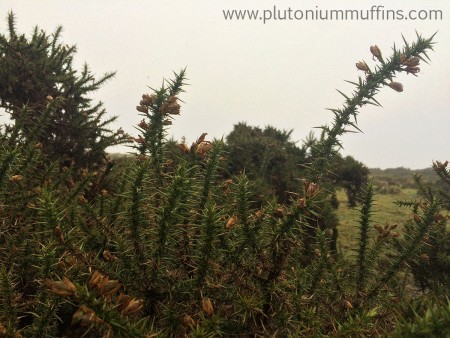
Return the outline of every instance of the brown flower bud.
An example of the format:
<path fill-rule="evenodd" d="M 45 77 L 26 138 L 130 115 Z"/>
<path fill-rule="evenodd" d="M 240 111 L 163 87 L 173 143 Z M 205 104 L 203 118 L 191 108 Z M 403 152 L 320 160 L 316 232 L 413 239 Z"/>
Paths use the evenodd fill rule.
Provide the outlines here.
<path fill-rule="evenodd" d="M 110 253 L 110 251 L 106 250 L 104 250 L 102 256 L 103 254 L 103 258 L 107 261 L 113 261 L 117 260 L 117 257 Z"/>
<path fill-rule="evenodd" d="M 141 105 L 146 105 L 148 106 L 153 105 L 156 99 L 156 95 L 154 94 L 150 95 L 146 94 L 143 94 L 142 97 Z"/>
<path fill-rule="evenodd" d="M 37 186 L 33 188 L 32 189 L 33 193 L 34 193 L 39 196 L 39 194 L 40 196 L 42 192 L 42 188 L 38 186 Z"/>
<path fill-rule="evenodd" d="M 309 184 L 307 188 L 306 195 L 309 198 L 313 197 L 319 190 L 319 185 L 313 182 L 312 182 L 310 183 Z"/>
<path fill-rule="evenodd" d="M 407 59 L 402 62 L 402 64 L 408 67 L 414 67 L 420 64 L 420 58 L 418 57 L 413 57 L 408 59 Z"/>
<path fill-rule="evenodd" d="M 206 315 L 210 317 L 213 316 L 214 312 L 213 306 L 211 300 L 208 298 L 203 298 L 202 301 L 202 309 L 205 313 Z"/>
<path fill-rule="evenodd" d="M 284 209 L 280 207 L 276 208 L 273 212 L 273 215 L 278 218 L 280 218 L 284 216 Z"/>
<path fill-rule="evenodd" d="M 78 323 L 82 326 L 89 326 L 104 323 L 104 321 L 97 317 L 96 313 L 91 309 L 90 309 L 83 305 L 74 313 L 71 324 L 73 325 Z"/>
<path fill-rule="evenodd" d="M 261 210 L 257 210 L 255 213 L 255 218 L 259 220 L 260 219 L 263 217 L 264 211 L 260 209 Z"/>
<path fill-rule="evenodd" d="M 387 85 L 391 88 L 398 92 L 402 92 L 403 90 L 403 85 L 401 83 L 397 82 L 391 82 Z"/>
<path fill-rule="evenodd" d="M 131 296 L 121 293 L 120 293 L 118 297 L 116 299 L 116 304 L 118 309 L 122 309 L 123 310 L 133 298 Z"/>
<path fill-rule="evenodd" d="M 119 281 L 115 280 L 109 280 L 109 277 L 105 277 L 101 282 L 101 283 L 97 285 L 97 288 L 100 295 L 105 296 L 113 295 L 115 293 L 120 289 L 121 285 Z"/>
<path fill-rule="evenodd" d="M 418 214 L 414 214 L 413 217 L 414 221 L 418 223 L 421 222 L 421 218 Z"/>
<path fill-rule="evenodd" d="M 52 102 L 54 98 L 50 95 L 47 95 L 46 97 L 47 101 L 51 102 L 51 100 Z"/>
<path fill-rule="evenodd" d="M 445 168 L 447 167 L 449 162 L 447 161 L 446 161 L 443 163 L 439 161 L 436 161 L 435 166 L 436 167 L 441 170 L 447 169 Z"/>
<path fill-rule="evenodd" d="M 136 110 L 143 113 L 148 113 L 148 108 L 146 106 L 138 105 L 140 106 L 136 106 Z"/>
<path fill-rule="evenodd" d="M 47 287 L 52 292 L 59 296 L 64 298 L 75 295 L 76 293 L 76 288 L 74 284 L 68 279 L 64 276 L 62 281 L 53 281 L 47 280 L 44 282 Z"/>
<path fill-rule="evenodd" d="M 182 321 L 185 326 L 194 327 L 196 324 L 195 320 L 190 316 L 190 315 L 186 314 L 182 317 Z"/>
<path fill-rule="evenodd" d="M 314 251 L 314 252 L 317 257 L 321 257 L 321 253 L 319 249 L 316 248 Z"/>
<path fill-rule="evenodd" d="M 126 306 L 123 310 L 122 313 L 125 315 L 133 315 L 139 312 L 143 307 L 143 305 L 144 305 L 142 300 L 132 299 L 128 301 Z"/>
<path fill-rule="evenodd" d="M 418 73 L 420 72 L 420 68 L 416 66 L 414 67 L 408 67 L 407 66 L 406 71 L 408 75 L 409 73 L 415 75 L 413 76 L 417 76 L 417 72 Z"/>
<path fill-rule="evenodd" d="M 40 142 L 38 142 L 35 144 L 35 148 L 38 149 L 42 149 L 43 148 L 43 144 Z"/>
<path fill-rule="evenodd" d="M 202 133 L 200 137 L 197 139 L 196 143 L 198 144 L 202 143 L 205 139 L 207 135 L 207 133 Z"/>
<path fill-rule="evenodd" d="M 352 302 L 351 304 L 348 300 L 344 300 L 344 304 L 347 309 L 353 309 L 353 307 Z"/>
<path fill-rule="evenodd" d="M 197 150 L 196 148 L 196 153 L 203 157 L 208 151 L 212 149 L 212 143 L 207 141 L 204 141 L 199 144 L 198 145 Z"/>
<path fill-rule="evenodd" d="M 182 153 L 185 154 L 189 153 L 190 151 L 189 147 L 186 144 L 182 143 L 178 145 Z"/>
<path fill-rule="evenodd" d="M 236 215 L 234 213 L 229 219 L 226 224 L 226 229 L 230 229 L 236 225 L 238 219 Z"/>
<path fill-rule="evenodd" d="M 394 223 L 395 224 L 391 224 L 389 227 L 390 230 L 392 230 L 398 227 L 398 224 Z"/>
<path fill-rule="evenodd" d="M 442 220 L 446 218 L 441 214 L 439 213 L 434 216 L 434 221 L 437 223 Z"/>
<path fill-rule="evenodd" d="M 141 144 L 142 144 L 146 141 L 145 140 L 142 136 L 139 135 L 139 137 L 134 139 L 133 138 L 134 142 Z"/>
<path fill-rule="evenodd" d="M 379 60 L 381 61 L 382 57 L 381 51 L 380 50 L 378 46 L 376 45 L 370 47 L 370 52 L 372 53 L 373 57 L 375 57 Z"/>
<path fill-rule="evenodd" d="M 163 115 L 179 115 L 180 113 L 180 106 L 177 102 L 177 97 L 175 96 L 171 96 L 161 105 L 160 109 L 160 113 Z"/>
<path fill-rule="evenodd" d="M 304 198 L 299 198 L 297 201 L 297 207 L 301 209 L 305 207 L 306 203 Z"/>
<path fill-rule="evenodd" d="M 362 61 L 360 61 L 356 63 L 357 70 L 358 69 L 362 71 L 367 72 L 369 71 L 369 69 L 366 63 Z"/>
<path fill-rule="evenodd" d="M 86 198 L 85 199 L 84 195 L 79 195 L 78 198 L 78 203 L 81 204 L 86 204 L 88 202 Z"/>
<path fill-rule="evenodd" d="M 421 260 L 427 261 L 431 258 L 427 255 L 429 254 L 423 253 L 425 254 L 421 254 L 420 257 Z"/>
<path fill-rule="evenodd" d="M 396 238 L 398 238 L 400 236 L 399 232 L 394 231 L 389 233 L 391 237 Z"/>
<path fill-rule="evenodd" d="M 80 307 L 73 315 L 72 318 L 71 325 L 73 325 L 77 324 L 83 319 L 84 313 L 81 309 Z"/>
<path fill-rule="evenodd" d="M 21 175 L 12 175 L 10 178 L 11 181 L 15 183 L 16 183 L 20 182 L 23 178 L 23 176 Z"/>
<path fill-rule="evenodd" d="M 227 179 L 227 180 L 223 182 L 222 187 L 223 189 L 227 189 L 229 185 L 233 183 L 233 180 L 231 179 Z"/>
<path fill-rule="evenodd" d="M 139 127 L 145 130 L 148 128 L 148 125 L 144 119 L 142 119 L 138 125 Z"/>
<path fill-rule="evenodd" d="M 60 241 L 60 242 L 64 242 L 64 238 L 62 234 L 62 231 L 60 225 L 59 225 L 55 228 L 54 232 L 56 236 Z"/>
<path fill-rule="evenodd" d="M 96 270 L 95 271 L 91 273 L 91 276 L 88 282 L 88 287 L 91 289 L 97 287 L 104 277 L 101 273 Z"/>

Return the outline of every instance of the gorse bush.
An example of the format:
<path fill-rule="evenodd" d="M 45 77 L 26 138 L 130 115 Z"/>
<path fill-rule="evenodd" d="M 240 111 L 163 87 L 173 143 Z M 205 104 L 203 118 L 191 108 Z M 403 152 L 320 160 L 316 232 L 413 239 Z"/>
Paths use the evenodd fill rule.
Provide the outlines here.
<path fill-rule="evenodd" d="M 431 189 L 424 201 L 412 203 L 413 230 L 402 236 L 394 224 L 372 226 L 373 187 L 365 186 L 360 214 L 358 243 L 354 255 L 345 259 L 333 248 L 336 238 L 335 225 L 322 221 L 326 204 L 333 192 L 329 177 L 333 158 L 340 145 L 339 137 L 356 124 L 358 109 L 366 104 L 378 104 L 374 97 L 384 84 L 400 91 L 402 85 L 392 81 L 397 72 L 417 73 L 419 61 L 427 59 L 427 52 L 432 49 L 432 39 L 418 38 L 385 60 L 376 46 L 370 48 L 378 61 L 373 71 L 362 61 L 356 66 L 364 72 L 351 96 L 345 96 L 344 108 L 332 110 L 335 116 L 332 125 L 323 127 L 323 136 L 311 144 L 311 160 L 285 204 L 271 199 L 254 204 L 252 183 L 244 172 L 223 180 L 226 164 L 223 140 L 208 140 L 203 133 L 192 144 L 180 143 L 177 155 L 168 149 L 167 130 L 180 112 L 180 100 L 186 80 L 185 69 L 177 73 L 160 88 L 142 96 L 137 108 L 142 117 L 134 143 L 136 156 L 125 163 L 119 173 L 108 175 L 118 169 L 105 166 L 92 171 L 68 166 L 61 170 L 58 162 L 49 161 L 39 142 L 39 135 L 45 133 L 49 115 L 65 100 L 57 96 L 44 102 L 43 115 L 24 142 L 15 142 L 20 135 L 20 124 L 3 136 L 0 155 L 0 303 L 0 334 L 8 337 L 156 337 L 179 336 L 206 337 L 229 336 L 366 336 L 389 334 L 399 321 L 398 332 L 429 329 L 435 333 L 441 329 L 439 318 L 449 307 L 438 295 L 427 291 L 430 285 L 448 293 L 448 285 L 443 281 L 441 268 L 413 269 L 414 281 L 426 280 L 424 292 L 410 293 L 401 279 L 411 278 L 411 262 L 435 244 L 444 256 L 447 243 L 434 244 L 432 238 L 445 229 L 448 195 Z M 447 165 L 437 163 L 435 167 L 445 183 L 449 185 Z M 425 313 L 429 304 L 435 305 L 429 314 Z"/>
<path fill-rule="evenodd" d="M 101 102 L 94 105 L 90 96 L 106 82 L 113 77 L 115 73 L 108 73 L 96 80 L 86 64 L 79 73 L 73 66 L 73 59 L 77 48 L 59 43 L 62 27 L 58 27 L 50 36 L 36 26 L 30 38 L 17 34 L 14 15 L 10 13 L 8 17 L 9 36 L 0 35 L 0 107 L 6 110 L 15 126 L 19 127 L 19 137 L 14 138 L 16 142 L 26 139 L 45 113 L 48 101 L 58 98 L 58 104 L 51 105 L 51 111 L 46 123 L 41 126 L 43 132 L 33 135 L 50 160 L 58 161 L 67 167 L 72 165 L 78 168 L 92 168 L 104 164 L 107 147 L 123 143 L 127 140 L 127 136 L 120 130 L 110 130 L 110 125 L 117 117 L 105 118 L 106 112 Z M 12 126 L 5 126 L 6 134 L 12 130 Z"/>

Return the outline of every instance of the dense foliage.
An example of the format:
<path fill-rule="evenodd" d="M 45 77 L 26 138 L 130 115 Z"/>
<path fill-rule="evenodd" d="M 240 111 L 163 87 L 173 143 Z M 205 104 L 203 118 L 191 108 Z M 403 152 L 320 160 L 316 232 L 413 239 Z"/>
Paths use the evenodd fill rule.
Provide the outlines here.
<path fill-rule="evenodd" d="M 67 166 L 74 165 L 79 168 L 91 168 L 105 162 L 105 149 L 110 146 L 126 142 L 126 137 L 121 130 L 111 131 L 108 126 L 117 118 L 105 118 L 106 112 L 101 103 L 93 104 L 91 97 L 104 83 L 113 77 L 115 73 L 107 73 L 98 80 L 93 76 L 86 63 L 80 73 L 73 68 L 73 59 L 77 47 L 60 44 L 59 39 L 63 28 L 59 27 L 50 36 L 36 26 L 30 39 L 16 32 L 14 15 L 10 13 L 8 17 L 9 36 L 0 35 L 0 106 L 9 113 L 14 125 L 18 127 L 14 131 L 20 135 L 15 141 L 21 142 L 30 136 L 36 125 L 40 123 L 45 114 L 48 102 L 56 99 L 57 103 L 51 105 L 51 109 L 46 117 L 47 122 L 40 133 L 33 136 L 51 160 L 57 160 Z M 12 126 L 5 126 L 6 136 L 13 131 Z"/>
<path fill-rule="evenodd" d="M 324 126 L 321 138 L 309 143 L 306 153 L 282 151 L 279 158 L 262 155 L 263 163 L 250 162 L 252 169 L 270 177 L 272 168 L 283 168 L 285 158 L 298 154 L 310 158 L 297 180 L 288 183 L 290 191 L 284 202 L 271 198 L 254 203 L 251 180 L 241 171 L 225 179 L 230 164 L 224 155 L 224 141 L 209 141 L 203 133 L 193 144 L 180 143 L 178 154 L 167 151 L 166 130 L 180 112 L 179 102 L 186 79 L 184 69 L 151 93 L 143 95 L 137 107 L 143 118 L 138 126 L 139 134 L 134 140 L 136 156 L 122 164 L 124 168 L 105 166 L 92 170 L 75 166 L 60 168 L 60 161 L 42 147 L 41 141 L 52 122 L 47 117 L 60 110 L 65 101 L 64 93 L 55 92 L 52 100 L 45 100 L 47 92 L 35 93 L 40 104 L 31 108 L 41 117 L 24 138 L 21 122 L 1 134 L 0 158 L 0 335 L 8 337 L 156 337 L 179 336 L 206 337 L 229 336 L 347 336 L 358 337 L 390 334 L 405 337 L 419 332 L 438 337 L 448 333 L 448 302 L 441 296 L 449 291 L 443 270 L 448 261 L 448 242 L 433 240 L 448 235 L 446 227 L 449 190 L 425 187 L 422 200 L 401 202 L 413 212 L 403 236 L 396 224 L 372 225 L 373 186 L 369 184 L 363 189 L 360 219 L 357 223 L 358 241 L 353 254 L 344 259 L 333 247 L 337 234 L 333 225 L 321 220 L 333 192 L 332 167 L 340 145 L 339 137 L 356 124 L 357 109 L 375 101 L 374 96 L 384 84 L 398 90 L 401 84 L 391 81 L 397 72 L 416 73 L 415 68 L 432 47 L 432 39 L 418 38 L 385 60 L 376 46 L 370 48 L 378 62 L 373 71 L 363 61 L 356 65 L 366 73 L 355 84 L 355 92 L 346 98 L 343 108 L 334 110 L 335 118 L 331 126 Z M 445 187 L 450 186 L 450 174 L 446 163 L 435 162 L 434 167 Z M 289 143 L 289 134 L 270 129 L 261 135 L 269 141 L 281 136 L 280 142 Z M 16 116 L 27 113 L 29 106 L 14 105 Z M 432 269 L 411 264 L 420 260 L 434 265 Z M 439 254 L 435 261 L 426 250 L 434 250 Z M 406 288 L 406 279 L 421 288 Z"/>
<path fill-rule="evenodd" d="M 319 141 L 312 133 L 300 146 L 295 142 L 291 140 L 292 131 L 282 131 L 268 125 L 264 129 L 250 126 L 245 123 L 240 123 L 235 125 L 231 133 L 226 137 L 225 150 L 227 158 L 227 179 L 244 171 L 254 185 L 254 190 L 257 195 L 253 197 L 257 200 L 267 200 L 267 196 L 274 196 L 279 203 L 288 203 L 290 199 L 289 192 L 297 190 L 299 178 L 305 175 L 305 167 L 314 160 L 314 148 Z M 369 169 L 350 156 L 344 158 L 336 151 L 331 159 L 333 168 L 333 172 L 329 174 L 330 190 L 337 187 L 345 188 L 350 208 L 356 206 L 363 186 L 368 183 Z"/>

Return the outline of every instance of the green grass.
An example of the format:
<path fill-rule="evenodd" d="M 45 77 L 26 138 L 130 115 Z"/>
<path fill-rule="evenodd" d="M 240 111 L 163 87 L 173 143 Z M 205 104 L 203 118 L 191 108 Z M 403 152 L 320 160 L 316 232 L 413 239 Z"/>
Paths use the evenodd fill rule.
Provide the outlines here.
<path fill-rule="evenodd" d="M 390 224 L 398 223 L 399 227 L 410 217 L 411 213 L 410 209 L 395 205 L 395 202 L 399 200 L 415 200 L 417 197 L 417 189 L 402 189 L 400 194 L 375 194 L 373 208 L 372 225 L 377 224 L 377 223 L 383 225 L 387 223 Z M 347 208 L 347 198 L 344 190 L 338 190 L 337 196 L 340 203 L 338 211 L 339 223 L 338 229 L 339 231 L 339 246 L 344 252 L 348 250 L 356 247 L 358 232 L 358 224 L 360 205 L 353 209 Z"/>

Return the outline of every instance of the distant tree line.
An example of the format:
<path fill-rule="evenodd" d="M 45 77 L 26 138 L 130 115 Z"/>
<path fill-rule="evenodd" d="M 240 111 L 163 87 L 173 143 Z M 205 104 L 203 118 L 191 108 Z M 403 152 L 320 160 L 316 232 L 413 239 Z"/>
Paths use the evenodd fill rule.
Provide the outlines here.
<path fill-rule="evenodd" d="M 314 150 L 320 140 L 310 134 L 301 145 L 291 139 L 293 130 L 288 131 L 277 129 L 271 126 L 267 126 L 263 129 L 258 127 L 250 126 L 245 123 L 237 123 L 226 139 L 226 150 L 228 166 L 228 172 L 223 175 L 231 177 L 243 171 L 251 178 L 254 185 L 259 194 L 256 199 L 265 199 L 269 196 L 274 196 L 279 203 L 288 203 L 291 196 L 290 192 L 297 191 L 305 174 L 304 167 L 312 161 L 315 155 Z M 349 208 L 356 206 L 360 197 L 362 187 L 367 183 L 369 171 L 365 165 L 350 156 L 343 157 L 338 152 L 333 155 L 333 170 L 328 173 L 329 189 L 342 188 L 347 192 Z M 332 204 L 337 207 L 336 200 Z"/>

